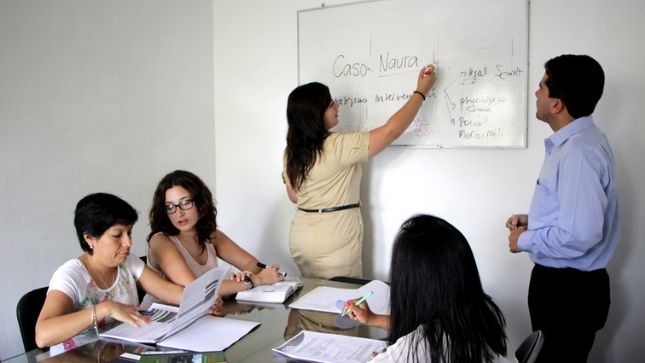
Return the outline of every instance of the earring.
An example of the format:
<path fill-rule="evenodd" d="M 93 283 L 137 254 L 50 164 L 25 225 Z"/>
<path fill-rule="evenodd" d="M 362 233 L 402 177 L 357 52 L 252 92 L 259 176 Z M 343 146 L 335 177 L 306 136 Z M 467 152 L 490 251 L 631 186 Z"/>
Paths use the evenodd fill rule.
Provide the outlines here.
<path fill-rule="evenodd" d="M 94 246 L 93 245 L 89 245 L 89 248 L 92 250 Z"/>

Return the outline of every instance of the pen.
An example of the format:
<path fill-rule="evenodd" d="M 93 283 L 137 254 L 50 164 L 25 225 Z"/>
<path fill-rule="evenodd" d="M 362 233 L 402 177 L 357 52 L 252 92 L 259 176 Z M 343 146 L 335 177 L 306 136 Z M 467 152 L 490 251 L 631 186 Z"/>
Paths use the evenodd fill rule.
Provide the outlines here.
<path fill-rule="evenodd" d="M 263 263 L 258 261 L 256 264 L 257 267 L 264 269 L 268 266 L 267 265 Z M 287 273 L 285 272 L 278 272 L 283 278 L 286 277 Z"/>
<path fill-rule="evenodd" d="M 362 303 L 371 296 L 372 296 L 373 292 L 374 291 L 370 291 L 354 303 L 354 305 L 359 305 Z M 341 316 L 345 316 L 351 311 L 351 307 L 348 308 L 348 309 L 341 314 Z"/>

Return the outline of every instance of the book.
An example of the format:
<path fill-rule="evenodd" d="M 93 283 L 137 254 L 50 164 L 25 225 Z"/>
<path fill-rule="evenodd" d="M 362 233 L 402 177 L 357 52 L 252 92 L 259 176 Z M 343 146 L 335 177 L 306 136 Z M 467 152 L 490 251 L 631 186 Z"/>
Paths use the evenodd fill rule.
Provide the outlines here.
<path fill-rule="evenodd" d="M 218 351 L 223 350 L 234 343 L 256 327 L 260 323 L 211 316 L 207 314 L 215 301 L 218 289 L 228 272 L 228 268 L 216 268 L 207 272 L 184 288 L 181 304 L 177 307 L 154 303 L 143 313 L 149 316 L 152 321 L 149 325 L 137 328 L 124 323 L 99 334 L 103 338 L 109 338 L 133 342 L 159 345 L 174 348 L 201 352 L 206 351 Z M 208 336 L 218 336 L 218 339 L 205 339 L 204 331 L 209 331 Z"/>
<path fill-rule="evenodd" d="M 220 351 L 198 353 L 183 351 L 148 351 L 137 354 L 125 352 L 110 361 L 110 363 L 132 363 L 136 362 L 151 363 L 227 363 L 224 352 Z"/>
<path fill-rule="evenodd" d="M 266 285 L 258 286 L 249 290 L 239 291 L 236 296 L 236 300 L 265 303 L 282 303 L 303 285 L 301 281 L 293 280 L 287 280 L 270 285 Z"/>
<path fill-rule="evenodd" d="M 273 351 L 293 359 L 325 363 L 361 363 L 370 360 L 373 352 L 382 352 L 387 346 L 386 342 L 379 340 L 335 334 L 323 333 L 304 330 L 281 345 L 273 349 Z"/>
<path fill-rule="evenodd" d="M 191 363 L 226 363 L 225 354 L 221 351 L 216 351 L 212 352 L 195 353 L 189 352 L 159 352 L 159 354 L 142 354 L 138 361 L 144 363 L 184 363 L 182 362 Z"/>

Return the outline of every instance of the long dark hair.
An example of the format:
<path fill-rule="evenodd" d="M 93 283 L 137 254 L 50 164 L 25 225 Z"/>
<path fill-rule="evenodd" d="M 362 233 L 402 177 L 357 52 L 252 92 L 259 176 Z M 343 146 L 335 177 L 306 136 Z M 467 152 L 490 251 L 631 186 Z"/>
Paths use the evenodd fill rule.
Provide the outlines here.
<path fill-rule="evenodd" d="M 217 227 L 216 220 L 217 211 L 215 207 L 211 191 L 201 179 L 191 172 L 180 170 L 175 170 L 162 178 L 155 191 L 153 198 L 153 204 L 149 215 L 151 231 L 147 238 L 148 242 L 155 233 L 162 232 L 168 235 L 174 236 L 179 234 L 179 230 L 174 227 L 166 212 L 165 199 L 165 194 L 167 190 L 175 186 L 181 186 L 189 192 L 194 201 L 194 208 L 197 208 L 200 217 L 195 227 L 197 231 L 198 240 L 203 252 L 206 242 L 211 241 L 211 236 Z"/>
<path fill-rule="evenodd" d="M 420 361 L 416 347 L 425 343 L 432 362 L 447 362 L 472 363 L 491 362 L 499 355 L 505 356 L 507 351 L 505 327 L 505 320 L 499 308 L 483 290 L 473 253 L 465 237 L 451 224 L 440 218 L 428 215 L 416 215 L 404 222 L 399 231 L 394 244 L 390 272 L 391 293 L 390 298 L 390 326 L 388 338 L 391 345 L 398 339 L 416 330 L 419 326 L 423 325 L 423 334 L 412 341 L 407 361 Z"/>
<path fill-rule="evenodd" d="M 318 156 L 322 151 L 324 142 L 329 133 L 325 126 L 324 119 L 324 113 L 331 103 L 332 99 L 328 87 L 318 82 L 313 82 L 296 87 L 288 96 L 287 113 L 288 128 L 287 139 L 287 145 L 285 153 L 287 175 L 292 186 L 295 190 L 299 189 L 313 166 Z"/>

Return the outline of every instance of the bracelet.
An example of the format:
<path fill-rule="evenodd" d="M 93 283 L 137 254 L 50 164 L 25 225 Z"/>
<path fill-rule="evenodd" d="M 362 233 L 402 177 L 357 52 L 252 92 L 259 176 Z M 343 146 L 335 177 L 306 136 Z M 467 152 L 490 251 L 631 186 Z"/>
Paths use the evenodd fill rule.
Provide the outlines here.
<path fill-rule="evenodd" d="M 247 275 L 244 275 L 244 281 L 246 289 L 251 289 L 255 287 L 253 282 L 251 278 Z"/>
<path fill-rule="evenodd" d="M 98 329 L 98 325 L 96 311 L 96 305 L 92 305 L 92 327 L 97 336 L 99 335 Z"/>
<path fill-rule="evenodd" d="M 421 96 L 424 102 L 426 100 L 426 96 L 421 92 L 416 90 L 412 92 L 414 93 L 412 94 L 417 94 Z"/>

